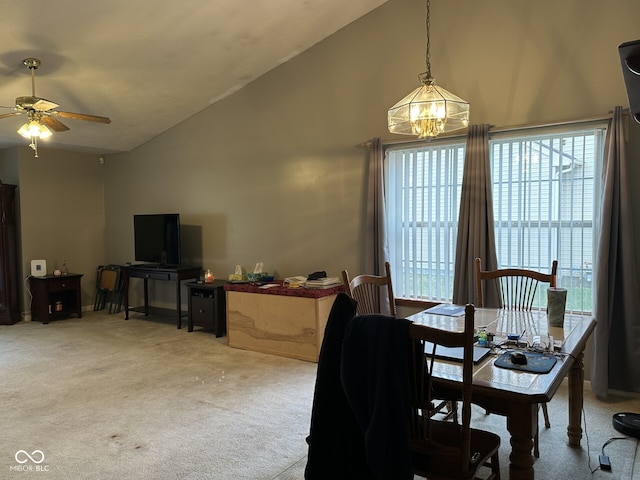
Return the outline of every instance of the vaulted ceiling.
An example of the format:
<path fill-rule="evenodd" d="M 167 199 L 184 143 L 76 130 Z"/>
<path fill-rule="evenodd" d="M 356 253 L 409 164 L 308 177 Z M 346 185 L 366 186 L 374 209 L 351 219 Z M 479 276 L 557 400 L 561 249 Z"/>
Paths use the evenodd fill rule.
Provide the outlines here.
<path fill-rule="evenodd" d="M 53 147 L 107 153 L 131 150 L 241 88 L 265 73 L 302 52 L 385 2 L 387 0 L 256 0 L 241 2 L 237 0 L 155 0 L 138 1 L 124 0 L 94 1 L 72 0 L 0 0 L 0 107 L 0 114 L 10 113 L 17 96 L 32 95 L 31 73 L 22 62 L 27 57 L 39 58 L 42 63 L 35 73 L 35 95 L 59 104 L 58 110 L 110 117 L 110 125 L 59 118 L 71 130 L 54 134 L 47 142 Z M 26 114 L 0 119 L 0 148 L 28 143 L 15 132 L 26 120 Z"/>

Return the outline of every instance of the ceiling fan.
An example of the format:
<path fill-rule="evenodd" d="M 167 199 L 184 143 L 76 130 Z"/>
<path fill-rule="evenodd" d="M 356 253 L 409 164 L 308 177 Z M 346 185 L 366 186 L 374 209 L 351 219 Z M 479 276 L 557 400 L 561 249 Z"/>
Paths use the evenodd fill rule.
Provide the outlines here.
<path fill-rule="evenodd" d="M 0 119 L 23 114 L 27 114 L 28 120 L 18 131 L 23 137 L 32 139 L 29 147 L 33 148 L 37 158 L 37 139 L 42 139 L 51 136 L 52 132 L 62 132 L 70 129 L 56 117 L 88 121 L 106 124 L 112 123 L 110 119 L 106 117 L 55 110 L 59 105 L 49 100 L 36 96 L 35 89 L 35 70 L 42 64 L 38 58 L 25 58 L 22 63 L 31 71 L 32 90 L 31 96 L 20 96 L 15 99 L 15 107 L 0 107 L 14 109 L 12 113 L 0 114 Z"/>

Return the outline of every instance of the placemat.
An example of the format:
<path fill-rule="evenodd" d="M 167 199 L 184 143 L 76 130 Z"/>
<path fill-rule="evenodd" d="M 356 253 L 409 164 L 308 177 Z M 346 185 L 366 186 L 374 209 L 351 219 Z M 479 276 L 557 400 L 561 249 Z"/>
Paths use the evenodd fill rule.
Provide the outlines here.
<path fill-rule="evenodd" d="M 555 356 L 541 353 L 521 351 L 527 358 L 527 364 L 523 365 L 512 363 L 510 357 L 511 351 L 507 351 L 497 358 L 494 364 L 499 367 L 504 368 L 542 374 L 549 373 L 558 360 Z"/>

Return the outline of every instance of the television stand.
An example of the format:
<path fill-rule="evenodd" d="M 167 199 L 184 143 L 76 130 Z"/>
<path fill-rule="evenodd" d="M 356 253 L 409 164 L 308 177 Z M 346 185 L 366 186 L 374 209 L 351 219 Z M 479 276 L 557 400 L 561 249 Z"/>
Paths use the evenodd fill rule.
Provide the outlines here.
<path fill-rule="evenodd" d="M 202 271 L 202 267 L 198 266 L 189 266 L 183 265 L 170 267 L 153 264 L 149 265 L 144 264 L 142 265 L 132 265 L 123 267 L 124 277 L 124 286 L 123 284 L 124 296 L 125 320 L 129 320 L 129 311 L 144 313 L 145 317 L 150 314 L 159 315 L 176 315 L 177 328 L 180 329 L 182 317 L 187 315 L 187 312 L 182 313 L 181 300 L 181 282 L 184 280 L 198 280 Z M 176 310 L 149 306 L 148 280 L 167 281 L 175 282 L 176 286 Z M 130 278 L 139 278 L 143 279 L 144 291 L 144 305 L 137 307 L 129 307 L 129 284 Z"/>
<path fill-rule="evenodd" d="M 130 266 L 138 268 L 142 268 L 163 269 L 173 270 L 176 269 L 184 267 L 181 265 L 169 264 L 151 263 L 148 263 L 144 264 L 138 264 L 130 265 Z"/>

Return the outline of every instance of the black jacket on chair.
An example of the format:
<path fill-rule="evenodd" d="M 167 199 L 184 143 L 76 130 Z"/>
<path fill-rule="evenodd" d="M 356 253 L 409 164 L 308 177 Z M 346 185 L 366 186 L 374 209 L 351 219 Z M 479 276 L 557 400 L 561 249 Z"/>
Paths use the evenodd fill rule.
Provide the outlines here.
<path fill-rule="evenodd" d="M 305 480 L 361 479 L 400 480 L 413 478 L 408 446 L 409 384 L 408 379 L 409 341 L 408 331 L 409 321 L 381 315 L 355 316 L 355 302 L 342 292 L 337 297 L 329 316 L 319 358 L 311 420 L 310 435 L 306 438 L 309 446 Z"/>
<path fill-rule="evenodd" d="M 305 480 L 351 479 L 362 480 L 376 478 L 367 470 L 364 449 L 364 438 L 342 388 L 340 377 L 340 368 L 342 352 L 342 343 L 347 323 L 355 316 L 356 304 L 347 294 L 340 293 L 336 298 L 326 324 L 324 336 L 319 356 L 310 427 L 310 433 L 306 440 L 309 446 L 305 476 Z"/>
<path fill-rule="evenodd" d="M 409 373 L 410 352 L 409 327 L 411 321 L 383 315 L 363 315 L 354 317 L 347 326 L 343 343 L 341 370 L 342 385 L 364 437 L 366 461 L 375 478 L 381 480 L 396 480 L 413 479 L 413 475 L 408 441 L 410 416 Z"/>

